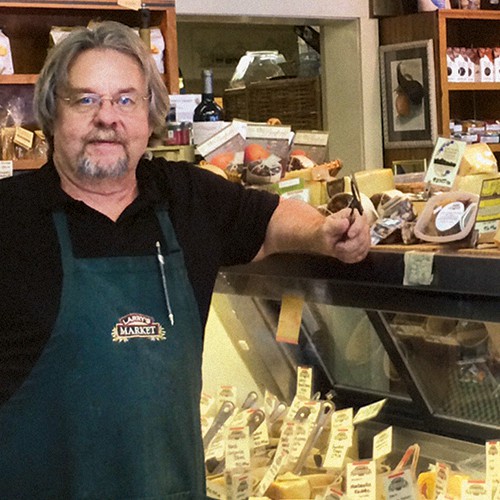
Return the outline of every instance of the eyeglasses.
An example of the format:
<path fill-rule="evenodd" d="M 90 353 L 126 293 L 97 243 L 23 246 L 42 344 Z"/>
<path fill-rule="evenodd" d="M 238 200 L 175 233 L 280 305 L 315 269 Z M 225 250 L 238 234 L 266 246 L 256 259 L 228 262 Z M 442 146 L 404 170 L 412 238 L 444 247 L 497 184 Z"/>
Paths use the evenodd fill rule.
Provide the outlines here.
<path fill-rule="evenodd" d="M 135 110 L 140 102 L 150 99 L 148 95 L 140 95 L 135 92 L 130 92 L 128 93 L 123 93 L 112 97 L 101 95 L 94 93 L 75 93 L 67 97 L 57 96 L 68 104 L 71 108 L 80 113 L 86 113 L 95 112 L 100 109 L 104 101 L 109 101 L 115 110 L 121 113 L 127 114 Z"/>

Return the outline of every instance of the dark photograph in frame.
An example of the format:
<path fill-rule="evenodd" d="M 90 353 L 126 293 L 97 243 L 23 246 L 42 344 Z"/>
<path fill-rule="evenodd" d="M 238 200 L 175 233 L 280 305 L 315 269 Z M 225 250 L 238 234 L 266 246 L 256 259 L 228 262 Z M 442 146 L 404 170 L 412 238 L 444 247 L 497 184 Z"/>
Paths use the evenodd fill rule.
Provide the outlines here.
<path fill-rule="evenodd" d="M 433 48 L 433 40 L 426 40 L 380 46 L 380 66 L 383 124 L 384 145 L 386 149 L 421 147 L 432 147 L 437 139 L 437 121 Z"/>

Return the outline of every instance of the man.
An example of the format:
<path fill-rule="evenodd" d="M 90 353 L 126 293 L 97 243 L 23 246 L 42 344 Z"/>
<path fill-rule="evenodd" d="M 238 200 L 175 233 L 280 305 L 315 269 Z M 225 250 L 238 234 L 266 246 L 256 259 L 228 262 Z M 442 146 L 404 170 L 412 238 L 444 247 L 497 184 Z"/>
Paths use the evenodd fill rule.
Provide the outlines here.
<path fill-rule="evenodd" d="M 369 246 L 368 228 L 359 213 L 351 225 L 347 211 L 325 218 L 313 208 L 296 201 L 281 201 L 274 195 L 240 187 L 191 165 L 141 159 L 152 131 L 166 117 L 168 94 L 144 45 L 131 29 L 109 21 L 90 30 L 82 29 L 70 35 L 51 51 L 37 82 L 34 99 L 39 121 L 49 143 L 49 162 L 38 171 L 0 182 L 0 252 L 3 264 L 0 272 L 2 325 L 0 329 L 0 499 L 88 498 L 97 499 L 205 499 L 205 483 L 199 419 L 202 337 L 218 266 L 242 263 L 277 252 L 316 252 L 354 263 L 365 257 Z"/>

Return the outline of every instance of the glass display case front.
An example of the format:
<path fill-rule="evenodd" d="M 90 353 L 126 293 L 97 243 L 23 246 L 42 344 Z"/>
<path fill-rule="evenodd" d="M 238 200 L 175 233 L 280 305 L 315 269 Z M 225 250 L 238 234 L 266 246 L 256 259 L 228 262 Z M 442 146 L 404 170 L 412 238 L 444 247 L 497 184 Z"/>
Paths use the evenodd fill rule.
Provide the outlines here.
<path fill-rule="evenodd" d="M 223 270 L 217 282 L 213 305 L 236 345 L 249 345 L 247 357 L 243 352 L 242 359 L 263 386 L 288 401 L 293 398 L 296 368 L 301 365 L 309 365 L 315 368 L 317 389 L 323 394 L 332 389 L 337 405 L 358 407 L 385 397 L 388 401 L 379 417 L 379 421 L 480 443 L 500 437 L 500 309 L 498 305 L 500 286 L 492 277 L 500 268 L 498 259 L 469 258 L 454 254 L 435 256 L 433 282 L 428 286 L 406 286 L 402 284 L 404 271 L 403 254 L 396 252 L 372 252 L 367 260 L 359 265 L 349 266 L 327 258 L 299 256 L 277 256 L 262 262 Z M 300 296 L 304 301 L 297 345 L 275 341 L 283 297 L 289 295 Z"/>

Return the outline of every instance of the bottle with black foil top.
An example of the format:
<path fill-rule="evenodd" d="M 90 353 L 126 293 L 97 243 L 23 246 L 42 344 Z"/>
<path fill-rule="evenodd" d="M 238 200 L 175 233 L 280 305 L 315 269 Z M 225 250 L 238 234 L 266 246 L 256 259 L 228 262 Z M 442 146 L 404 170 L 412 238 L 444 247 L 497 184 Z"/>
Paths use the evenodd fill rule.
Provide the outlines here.
<path fill-rule="evenodd" d="M 214 101 L 213 82 L 213 71 L 210 69 L 202 69 L 203 92 L 201 101 L 194 110 L 193 121 L 196 122 L 223 121 L 223 109 Z"/>

